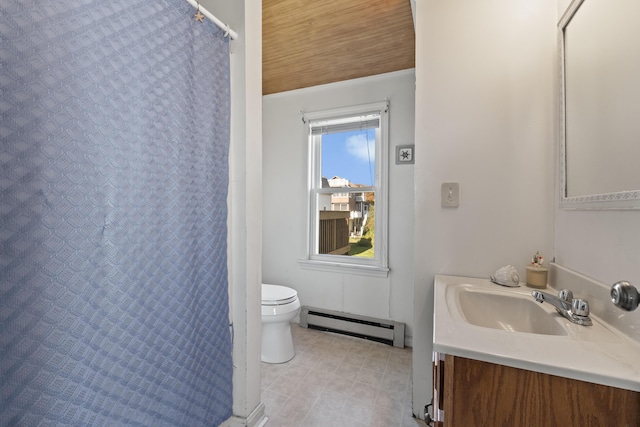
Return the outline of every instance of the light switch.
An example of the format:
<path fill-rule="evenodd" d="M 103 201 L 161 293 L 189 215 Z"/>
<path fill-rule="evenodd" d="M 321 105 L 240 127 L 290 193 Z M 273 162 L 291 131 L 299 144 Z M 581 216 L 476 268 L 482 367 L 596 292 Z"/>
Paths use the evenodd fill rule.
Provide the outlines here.
<path fill-rule="evenodd" d="M 459 183 L 443 183 L 441 187 L 441 207 L 459 207 Z"/>

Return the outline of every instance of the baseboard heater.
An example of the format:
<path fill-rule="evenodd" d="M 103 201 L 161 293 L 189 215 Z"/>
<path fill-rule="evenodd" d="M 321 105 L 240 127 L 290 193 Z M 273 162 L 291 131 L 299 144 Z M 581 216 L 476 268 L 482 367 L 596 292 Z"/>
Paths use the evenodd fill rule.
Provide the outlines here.
<path fill-rule="evenodd" d="M 312 329 L 327 331 L 371 340 L 391 345 L 395 347 L 404 348 L 404 339 L 405 323 L 379 319 L 347 313 L 328 310 L 306 306 L 301 307 L 300 322 L 300 326 Z"/>

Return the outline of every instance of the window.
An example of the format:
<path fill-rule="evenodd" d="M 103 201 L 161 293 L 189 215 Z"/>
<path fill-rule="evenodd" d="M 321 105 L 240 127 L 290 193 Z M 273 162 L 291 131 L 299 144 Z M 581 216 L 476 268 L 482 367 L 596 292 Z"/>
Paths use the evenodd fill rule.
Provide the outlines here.
<path fill-rule="evenodd" d="M 388 272 L 387 251 L 387 219 L 388 121 L 388 102 L 304 114 L 308 128 L 309 160 L 309 226 L 308 255 L 302 262 L 306 267 L 328 269 L 353 269 L 366 274 L 386 276 Z"/>

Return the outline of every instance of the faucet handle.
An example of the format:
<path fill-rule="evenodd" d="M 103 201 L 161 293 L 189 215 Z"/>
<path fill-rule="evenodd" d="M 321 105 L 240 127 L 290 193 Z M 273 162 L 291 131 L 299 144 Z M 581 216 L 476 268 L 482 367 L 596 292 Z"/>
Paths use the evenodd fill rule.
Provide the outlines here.
<path fill-rule="evenodd" d="M 571 290 L 565 289 L 560 289 L 558 293 L 558 297 L 561 301 L 563 306 L 567 310 L 571 308 L 571 306 L 573 299 L 573 294 Z"/>
<path fill-rule="evenodd" d="M 574 314 L 578 316 L 584 317 L 588 317 L 590 313 L 588 301 L 583 299 L 574 299 L 571 304 L 572 312 Z"/>
<path fill-rule="evenodd" d="M 565 289 L 561 289 L 560 291 L 559 289 L 558 296 L 560 300 L 571 302 L 573 299 L 573 294 L 571 290 Z"/>

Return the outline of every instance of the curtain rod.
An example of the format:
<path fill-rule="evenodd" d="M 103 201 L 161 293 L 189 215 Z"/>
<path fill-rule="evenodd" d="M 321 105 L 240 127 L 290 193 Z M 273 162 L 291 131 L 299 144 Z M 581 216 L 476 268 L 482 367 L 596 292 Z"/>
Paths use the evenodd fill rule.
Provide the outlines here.
<path fill-rule="evenodd" d="M 238 38 L 238 34 L 230 28 L 230 26 L 224 23 L 216 17 L 203 7 L 195 0 L 185 0 L 195 8 L 199 9 L 201 13 L 219 27 L 225 30 L 225 37 L 228 35 L 230 39 L 235 40 Z"/>

